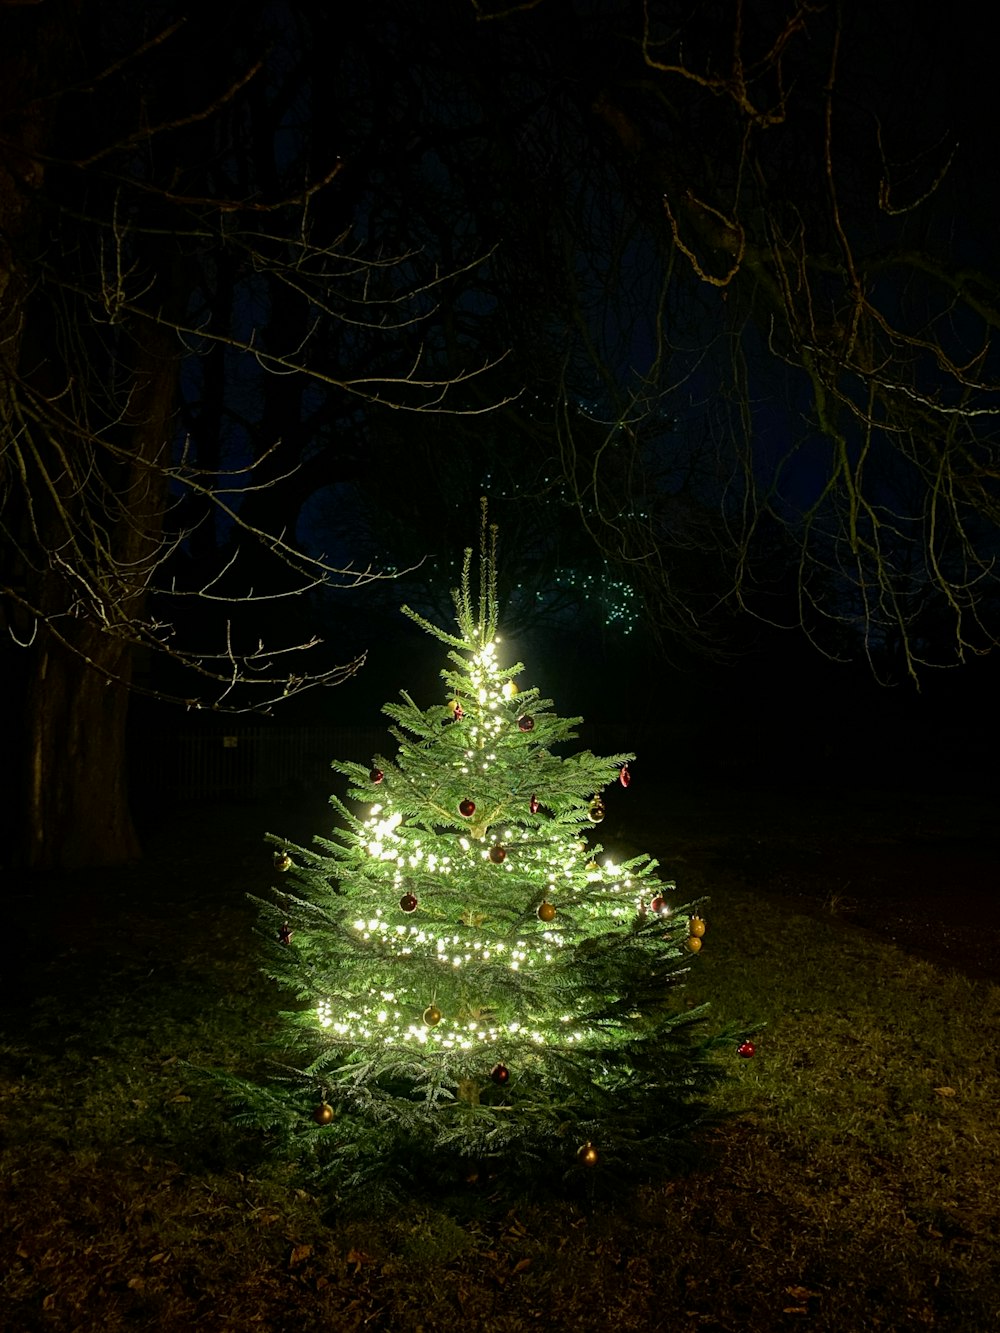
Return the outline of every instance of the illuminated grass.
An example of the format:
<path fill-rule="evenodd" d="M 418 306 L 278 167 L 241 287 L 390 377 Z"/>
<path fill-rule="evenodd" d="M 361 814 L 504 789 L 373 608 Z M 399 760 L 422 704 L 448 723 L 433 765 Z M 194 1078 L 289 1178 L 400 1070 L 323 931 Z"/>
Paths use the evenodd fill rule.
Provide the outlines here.
<path fill-rule="evenodd" d="M 175 833 L 149 868 L 66 881 L 53 914 L 91 892 L 100 914 L 49 948 L 51 905 L 17 932 L 31 959 L 22 993 L 0 1018 L 0 1307 L 17 1330 L 88 1329 L 436 1329 L 711 1330 L 942 1330 L 975 1333 L 1000 1325 L 1000 1089 L 997 1078 L 1000 987 L 911 956 L 840 916 L 746 889 L 744 873 L 690 838 L 682 871 L 688 889 L 713 892 L 708 934 L 692 975 L 692 1003 L 709 998 L 719 1022 L 742 1015 L 763 1022 L 754 1059 L 733 1059 L 733 1080 L 717 1096 L 734 1117 L 706 1144 L 706 1154 L 658 1185 L 592 1202 L 577 1188 L 557 1199 L 507 1194 L 502 1180 L 478 1180 L 457 1196 L 423 1198 L 389 1218 L 347 1218 L 251 1140 L 226 1132 L 223 1106 L 209 1085 L 186 1074 L 183 1062 L 241 1067 L 251 1038 L 268 1034 L 276 999 L 258 974 L 245 891 L 265 888 L 269 874 L 245 811 L 224 827 L 217 811 L 201 825 Z"/>

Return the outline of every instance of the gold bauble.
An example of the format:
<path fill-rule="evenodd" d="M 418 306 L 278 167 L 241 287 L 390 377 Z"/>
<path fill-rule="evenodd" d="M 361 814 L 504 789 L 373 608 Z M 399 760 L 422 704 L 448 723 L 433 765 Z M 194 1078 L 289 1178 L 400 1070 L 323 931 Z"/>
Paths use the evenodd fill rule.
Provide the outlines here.
<path fill-rule="evenodd" d="M 544 922 L 551 922 L 554 918 L 556 914 L 556 909 L 554 905 L 547 901 L 543 901 L 537 909 L 537 915 L 540 920 Z"/>
<path fill-rule="evenodd" d="M 577 1158 L 580 1163 L 585 1166 L 590 1167 L 596 1166 L 600 1160 L 598 1151 L 589 1141 L 580 1147 L 577 1152 Z"/>
<path fill-rule="evenodd" d="M 701 939 L 696 936 L 692 936 L 685 940 L 685 946 L 691 953 L 696 953 L 701 950 L 702 944 Z"/>
<path fill-rule="evenodd" d="M 442 1017 L 442 1013 L 436 1006 L 432 1004 L 423 1011 L 423 1020 L 426 1025 L 430 1026 L 434 1026 L 438 1024 Z"/>
<path fill-rule="evenodd" d="M 312 1117 L 316 1124 L 323 1126 L 330 1124 L 334 1118 L 334 1111 L 331 1105 L 324 1101 L 315 1107 L 312 1113 Z"/>
<path fill-rule="evenodd" d="M 706 931 L 706 924 L 703 918 L 698 915 L 693 915 L 689 920 L 689 932 L 692 937 L 703 937 Z"/>

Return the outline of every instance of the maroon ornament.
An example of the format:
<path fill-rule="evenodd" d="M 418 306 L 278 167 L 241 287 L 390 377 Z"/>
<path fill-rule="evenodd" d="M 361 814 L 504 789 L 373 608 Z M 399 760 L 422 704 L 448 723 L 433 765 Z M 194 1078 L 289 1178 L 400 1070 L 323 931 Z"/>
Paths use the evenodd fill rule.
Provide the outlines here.
<path fill-rule="evenodd" d="M 631 782 L 631 776 L 627 763 L 621 767 L 619 774 L 619 779 L 620 783 L 623 788 L 628 788 Z"/>
<path fill-rule="evenodd" d="M 666 900 L 661 894 L 657 894 L 650 900 L 649 907 L 651 911 L 659 915 L 665 910 L 667 906 Z"/>
<path fill-rule="evenodd" d="M 460 703 L 456 702 L 453 711 L 453 717 L 455 721 L 461 720 L 464 716 L 464 711 Z"/>
<path fill-rule="evenodd" d="M 399 905 L 402 910 L 407 913 L 411 913 L 415 911 L 418 905 L 418 899 L 411 893 L 407 892 L 399 899 Z"/>
<path fill-rule="evenodd" d="M 490 1078 L 497 1084 L 502 1086 L 509 1082 L 510 1077 L 510 1073 L 507 1067 L 501 1063 L 497 1063 L 490 1072 Z"/>
<path fill-rule="evenodd" d="M 534 729 L 535 723 L 534 719 L 529 715 L 522 715 L 518 720 L 518 726 L 521 731 L 526 733 L 530 732 Z"/>
<path fill-rule="evenodd" d="M 278 933 L 278 940 L 284 945 L 289 945 L 293 933 L 288 923 L 286 921 L 282 926 Z"/>
<path fill-rule="evenodd" d="M 469 818 L 475 813 L 476 807 L 474 802 L 470 799 L 463 799 L 459 805 L 459 811 L 462 816 Z"/>
<path fill-rule="evenodd" d="M 756 1053 L 756 1048 L 754 1044 L 751 1040 L 747 1039 L 742 1042 L 737 1048 L 737 1056 L 748 1059 L 754 1057 Z"/>
<path fill-rule="evenodd" d="M 532 794 L 529 805 L 530 812 L 534 815 L 537 814 L 540 808 L 540 804 L 535 794 Z"/>
<path fill-rule="evenodd" d="M 505 848 L 498 844 L 490 848 L 488 854 L 489 860 L 494 864 L 500 865 L 506 858 L 507 853 Z"/>
<path fill-rule="evenodd" d="M 370 770 L 369 777 L 373 784 L 379 784 L 383 781 L 384 775 L 383 771 L 376 767 L 374 767 Z"/>

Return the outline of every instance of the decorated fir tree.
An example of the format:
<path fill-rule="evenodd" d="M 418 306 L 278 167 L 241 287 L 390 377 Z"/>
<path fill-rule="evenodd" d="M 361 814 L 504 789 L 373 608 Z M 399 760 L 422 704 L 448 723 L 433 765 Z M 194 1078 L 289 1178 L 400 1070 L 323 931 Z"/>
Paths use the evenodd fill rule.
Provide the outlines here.
<path fill-rule="evenodd" d="M 447 633 L 407 607 L 405 613 L 448 648 L 443 695 L 422 708 L 408 693 L 384 708 L 397 749 L 366 764 L 333 764 L 348 780 L 351 806 L 335 797 L 336 831 L 306 850 L 271 836 L 279 879 L 273 901 L 261 904 L 269 974 L 295 995 L 299 1005 L 284 1017 L 287 1058 L 272 1084 L 253 1088 L 243 1120 L 266 1125 L 316 1152 L 343 1189 L 442 1173 L 609 1171 L 617 1176 L 655 1173 L 704 1112 L 701 1096 L 724 1072 L 713 1048 L 731 1036 L 707 1034 L 703 1007 L 685 1007 L 680 987 L 706 932 L 698 903 L 678 903 L 675 884 L 659 877 L 656 861 L 643 854 L 616 864 L 594 838 L 606 813 L 602 792 L 613 782 L 629 787 L 631 754 L 563 753 L 581 719 L 561 719 L 535 689 L 520 685 L 521 663 L 505 664 L 497 633 L 495 538 L 484 517 L 477 596 L 472 595 L 472 551 L 466 552 L 461 588 L 454 592 L 458 633 Z"/>

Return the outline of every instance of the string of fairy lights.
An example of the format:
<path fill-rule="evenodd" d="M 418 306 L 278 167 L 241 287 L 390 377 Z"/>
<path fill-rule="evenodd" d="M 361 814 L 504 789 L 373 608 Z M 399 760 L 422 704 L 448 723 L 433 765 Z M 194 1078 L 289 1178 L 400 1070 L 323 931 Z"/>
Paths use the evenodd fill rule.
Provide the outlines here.
<path fill-rule="evenodd" d="M 638 893 L 648 890 L 649 866 L 632 875 L 607 856 L 601 866 L 592 858 L 581 868 L 581 854 L 588 844 L 579 837 L 556 833 L 540 840 L 536 829 L 506 823 L 477 838 L 461 834 L 448 840 L 448 852 L 441 849 L 439 834 L 405 825 L 402 813 L 376 801 L 361 824 L 358 842 L 372 862 L 394 866 L 392 885 L 407 916 L 418 908 L 414 884 L 446 881 L 473 865 L 490 862 L 490 873 L 515 874 L 529 883 L 545 887 L 545 899 L 537 912 L 537 929 L 529 935 L 523 928 L 524 910 L 511 906 L 506 929 L 492 928 L 486 915 L 463 916 L 463 923 L 476 929 L 474 936 L 449 922 L 399 921 L 396 911 L 378 906 L 346 923 L 358 940 L 388 958 L 422 960 L 452 973 L 501 967 L 531 975 L 552 964 L 573 936 L 548 900 L 570 890 L 572 913 L 616 922 L 646 909 Z M 545 1025 L 446 1014 L 407 991 L 373 986 L 366 998 L 355 998 L 344 1008 L 325 998 L 316 1005 L 316 1022 L 332 1042 L 398 1044 L 439 1051 L 470 1050 L 501 1041 L 567 1047 L 607 1041 L 607 1031 L 597 1032 L 578 1016 L 563 1012 Z M 496 642 L 490 641 L 472 652 L 468 679 L 476 715 L 467 719 L 469 742 L 456 763 L 463 776 L 487 775 L 498 759 L 492 745 L 509 722 L 508 704 L 519 692 L 509 673 L 498 665 Z M 664 918 L 671 914 L 662 892 L 675 886 L 656 880 L 655 911 Z M 460 704 L 451 701 L 458 718 L 464 716 Z M 514 847 L 517 855 L 508 859 L 505 849 Z M 500 843 L 504 857 L 495 856 Z M 532 814 L 539 808 L 532 797 Z"/>
<path fill-rule="evenodd" d="M 536 608 L 543 609 L 546 603 L 560 600 L 560 594 L 571 592 L 575 601 L 596 606 L 606 628 L 615 630 L 626 636 L 632 634 L 639 624 L 641 616 L 641 598 L 634 584 L 614 574 L 610 562 L 603 560 L 600 570 L 585 572 L 575 566 L 549 570 L 546 575 L 546 586 L 538 586 L 520 581 L 513 585 L 514 600 L 530 598 Z M 455 561 L 449 561 L 447 567 L 452 573 L 455 568 Z"/>

